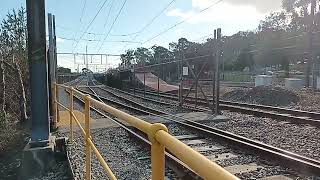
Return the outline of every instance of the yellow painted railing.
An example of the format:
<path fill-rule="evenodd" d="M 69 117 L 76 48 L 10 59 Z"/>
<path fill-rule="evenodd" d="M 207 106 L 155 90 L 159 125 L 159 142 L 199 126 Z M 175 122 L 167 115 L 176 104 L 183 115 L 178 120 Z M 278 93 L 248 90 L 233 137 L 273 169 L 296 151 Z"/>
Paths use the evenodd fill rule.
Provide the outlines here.
<path fill-rule="evenodd" d="M 73 142 L 73 119 L 79 127 L 86 140 L 86 172 L 85 176 L 86 180 L 91 179 L 91 151 L 92 149 L 107 173 L 110 179 L 116 179 L 116 178 L 96 147 L 93 142 L 90 133 L 90 107 L 93 106 L 101 109 L 124 121 L 147 134 L 151 144 L 151 156 L 152 178 L 154 180 L 164 180 L 165 172 L 165 147 L 174 155 L 191 168 L 196 173 L 204 179 L 221 180 L 221 179 L 225 180 L 238 179 L 238 178 L 204 156 L 183 143 L 168 133 L 168 131 L 165 125 L 158 123 L 152 124 L 135 117 L 110 106 L 76 90 L 71 87 L 59 84 L 55 84 L 55 95 L 54 99 L 56 111 L 56 120 L 59 120 L 59 116 L 58 105 L 70 112 L 70 141 Z M 81 97 L 85 103 L 85 108 L 84 112 L 85 116 L 85 128 L 82 127 L 73 112 L 73 97 L 75 96 Z M 67 90 L 70 94 L 70 103 L 69 108 L 58 102 L 58 96 L 59 87 Z"/>

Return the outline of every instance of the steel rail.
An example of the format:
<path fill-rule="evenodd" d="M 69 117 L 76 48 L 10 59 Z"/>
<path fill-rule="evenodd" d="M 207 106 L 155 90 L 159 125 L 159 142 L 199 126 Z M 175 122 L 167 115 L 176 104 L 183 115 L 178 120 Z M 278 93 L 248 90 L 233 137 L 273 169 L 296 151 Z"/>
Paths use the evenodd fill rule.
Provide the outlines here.
<path fill-rule="evenodd" d="M 248 149 L 255 153 L 259 152 L 264 155 L 264 157 L 270 158 L 274 161 L 281 163 L 285 166 L 290 167 L 295 170 L 304 173 L 315 175 L 320 175 L 320 161 L 315 160 L 307 157 L 284 150 L 258 141 L 252 140 L 248 138 L 215 128 L 184 118 L 178 117 L 172 114 L 168 113 L 159 110 L 155 110 L 159 112 L 156 114 L 150 112 L 150 115 L 161 117 L 170 121 L 172 121 L 190 128 L 215 137 L 220 139 L 225 142 L 226 141 L 237 146 L 243 147 Z M 124 101 L 129 101 L 139 107 L 143 106 L 142 105 L 132 100 L 126 98 L 122 96 L 118 95 L 118 97 L 122 99 L 127 99 Z M 101 99 L 109 99 L 105 97 L 100 96 Z M 159 116 L 161 115 L 167 115 L 165 116 Z M 151 109 L 153 108 L 145 107 Z"/>
<path fill-rule="evenodd" d="M 290 121 L 297 124 L 309 124 L 315 126 L 320 127 L 320 113 L 307 111 L 297 110 L 271 106 L 262 105 L 246 103 L 235 102 L 227 101 L 220 100 L 220 108 L 224 110 L 228 110 L 233 111 L 249 114 L 262 117 L 268 117 L 276 119 L 282 119 L 280 120 Z M 164 93 L 166 94 L 160 94 L 161 97 L 166 98 L 176 101 L 179 99 L 175 95 Z M 204 99 L 198 98 L 197 104 L 198 103 L 204 106 L 207 106 L 206 100 L 205 102 Z M 189 103 L 194 103 L 194 97 L 190 97 L 185 101 Z M 158 94 L 151 92 L 145 92 L 148 94 L 154 96 L 158 96 Z M 194 108 L 202 111 L 206 110 L 208 111 L 211 109 L 201 108 Z M 144 93 L 142 91 L 136 90 L 136 92 Z M 134 95 L 138 98 L 140 96 Z"/>

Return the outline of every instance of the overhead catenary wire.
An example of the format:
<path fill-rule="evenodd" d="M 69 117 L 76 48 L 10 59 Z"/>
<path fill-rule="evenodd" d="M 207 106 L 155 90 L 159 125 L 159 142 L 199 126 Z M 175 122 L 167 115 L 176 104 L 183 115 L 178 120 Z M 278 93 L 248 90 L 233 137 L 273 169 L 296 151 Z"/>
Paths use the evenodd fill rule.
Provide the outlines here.
<path fill-rule="evenodd" d="M 106 19 L 106 20 L 103 27 L 105 27 L 109 19 L 110 15 L 114 2 L 114 0 L 112 0 L 110 6 L 109 11 L 108 9 L 108 13 Z"/>
<path fill-rule="evenodd" d="M 197 14 L 191 15 L 179 22 L 162 31 L 154 36 L 144 41 L 142 44 L 144 44 L 164 34 L 170 30 L 185 22 L 190 19 L 199 14 L 208 10 L 209 9 L 222 2 L 224 0 L 219 0 L 209 6 L 199 11 Z"/>
<path fill-rule="evenodd" d="M 82 20 L 85 10 L 86 4 L 86 0 L 84 0 L 84 4 L 82 9 L 80 18 L 80 22 L 82 22 Z"/>
<path fill-rule="evenodd" d="M 123 9 L 127 1 L 128 0 L 124 0 L 124 1 L 120 9 L 117 14 L 117 15 L 112 24 L 108 32 L 104 38 L 102 42 L 100 48 L 99 46 L 98 52 L 100 51 L 103 46 L 104 42 L 108 37 L 116 22 L 118 18 L 122 12 Z"/>
<path fill-rule="evenodd" d="M 101 11 L 105 5 L 108 0 L 105 0 L 102 5 L 101 5 L 99 9 L 95 15 L 86 28 L 84 32 L 88 31 L 91 26 Z M 74 46 L 73 51 L 75 50 L 80 41 L 84 35 L 86 33 L 82 33 L 82 34 L 79 39 L 76 43 L 75 48 Z"/>
<path fill-rule="evenodd" d="M 138 41 L 122 40 L 107 40 L 109 41 L 104 41 L 104 42 L 119 43 L 135 43 L 139 44 L 143 43 Z M 81 39 L 81 41 L 95 42 L 99 42 L 102 40 L 94 39 Z M 61 37 L 56 37 L 64 40 L 68 40 L 73 41 L 76 39 L 71 38 Z"/>
<path fill-rule="evenodd" d="M 172 0 L 167 4 L 166 4 L 164 8 L 160 9 L 162 10 L 158 12 L 149 22 L 138 31 L 134 33 L 130 33 L 133 35 L 136 35 L 131 39 L 134 40 L 140 35 L 138 34 L 140 34 L 144 31 L 150 26 L 152 25 L 154 21 L 170 7 L 176 0 Z M 120 50 L 122 51 L 126 48 L 128 44 L 127 44 Z"/>

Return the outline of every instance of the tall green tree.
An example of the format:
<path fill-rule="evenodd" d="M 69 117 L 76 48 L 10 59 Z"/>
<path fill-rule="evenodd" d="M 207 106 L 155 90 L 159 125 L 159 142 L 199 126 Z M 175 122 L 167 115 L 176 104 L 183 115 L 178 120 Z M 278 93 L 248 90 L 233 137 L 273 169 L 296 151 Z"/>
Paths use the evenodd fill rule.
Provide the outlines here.
<path fill-rule="evenodd" d="M 11 104 L 6 104 L 6 109 L 10 109 L 14 115 L 19 112 L 20 116 L 19 117 L 20 121 L 24 121 L 28 119 L 27 114 L 27 98 L 26 94 L 27 94 L 25 86 L 29 80 L 28 72 L 27 53 L 27 47 L 26 38 L 27 34 L 26 19 L 26 13 L 25 9 L 21 7 L 20 9 L 10 11 L 1 23 L 0 34 L 0 49 L 3 59 L 3 63 L 7 69 L 5 76 L 9 76 L 14 78 L 6 78 L 6 89 L 7 93 L 5 98 L 10 99 Z"/>

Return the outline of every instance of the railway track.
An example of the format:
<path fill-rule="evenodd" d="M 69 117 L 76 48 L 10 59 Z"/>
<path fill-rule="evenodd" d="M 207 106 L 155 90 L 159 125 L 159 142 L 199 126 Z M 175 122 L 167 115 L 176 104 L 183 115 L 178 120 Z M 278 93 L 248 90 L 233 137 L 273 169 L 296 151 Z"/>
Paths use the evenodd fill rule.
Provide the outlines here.
<path fill-rule="evenodd" d="M 174 156 L 167 152 L 165 152 L 166 158 L 167 161 L 166 166 L 172 169 L 180 179 L 197 179 L 201 178 L 186 165 Z M 127 132 L 133 137 L 143 143 L 143 145 L 149 148 L 151 148 L 151 143 L 148 139 L 147 135 L 143 134 L 141 131 L 137 129 L 132 127 L 128 127 L 123 123 L 115 118 L 109 116 L 105 113 L 93 107 L 90 108 L 90 109 L 100 115 L 104 118 L 107 118 L 111 120 L 126 131 Z M 84 102 L 82 98 L 75 96 L 76 100 L 78 100 L 84 107 Z M 92 96 L 96 98 L 101 99 L 97 96 Z M 106 101 L 101 101 L 104 102 Z"/>
<path fill-rule="evenodd" d="M 116 102 L 124 101 L 122 104 L 130 104 L 135 107 L 149 112 L 149 116 L 150 115 L 161 117 L 167 120 L 191 130 L 197 133 L 193 134 L 187 133 L 182 135 L 177 133 L 177 138 L 182 138 L 186 143 L 190 142 L 194 143 L 194 147 L 200 149 L 200 153 L 203 149 L 207 156 L 212 159 L 212 157 L 225 159 L 229 159 L 232 157 L 241 157 L 245 155 L 235 154 L 230 152 L 231 150 L 227 148 L 223 148 L 225 146 L 220 144 L 208 145 L 205 144 L 210 143 L 211 138 L 207 140 L 201 137 L 213 137 L 217 140 L 223 144 L 227 142 L 235 147 L 240 147 L 250 151 L 263 157 L 263 158 L 272 159 L 272 162 L 280 163 L 297 171 L 303 171 L 303 173 L 310 173 L 314 175 L 319 175 L 320 169 L 320 162 L 291 152 L 287 151 L 259 142 L 237 135 L 224 131 L 204 125 L 200 123 L 196 122 L 167 113 L 160 110 L 156 110 L 142 105 L 130 99 L 124 97 L 107 89 L 103 89 L 107 92 L 120 99 Z M 99 97 L 102 101 L 107 102 L 109 98 L 105 97 L 98 93 L 88 92 L 82 91 L 95 97 Z M 256 165 L 249 164 L 245 164 L 247 169 L 260 167 Z M 102 88 L 98 87 L 94 87 L 92 90 L 94 91 L 94 88 Z M 217 151 L 224 152 L 219 154 Z M 243 167 L 242 164 L 238 166 Z M 237 166 L 233 164 L 232 166 Z M 225 151 L 221 150 L 225 149 Z"/>
<path fill-rule="evenodd" d="M 221 110 L 227 110 L 232 111 L 249 114 L 261 117 L 268 117 L 281 120 L 289 121 L 293 123 L 300 124 L 309 124 L 315 126 L 320 127 L 320 113 L 316 112 L 312 112 L 299 110 L 290 109 L 278 107 L 261 105 L 245 103 L 233 102 L 220 100 L 220 106 Z M 178 105 L 178 98 L 175 94 L 161 93 L 160 92 L 159 96 L 165 99 L 169 99 Z M 193 107 L 194 109 L 198 109 L 202 111 L 206 110 L 210 110 L 208 107 L 208 103 L 203 98 L 197 99 L 197 104 L 202 106 L 197 108 Z M 147 91 L 146 94 L 153 99 L 157 99 L 158 93 Z M 189 107 L 196 102 L 195 98 L 190 97 L 185 100 L 189 103 Z M 141 98 L 143 98 L 141 94 L 145 92 L 139 90 L 135 90 L 135 92 L 139 93 Z M 129 93 L 134 96 L 138 97 L 140 96 L 135 94 Z M 121 92 L 125 91 L 120 90 Z M 209 101 L 212 103 L 212 100 Z"/>

